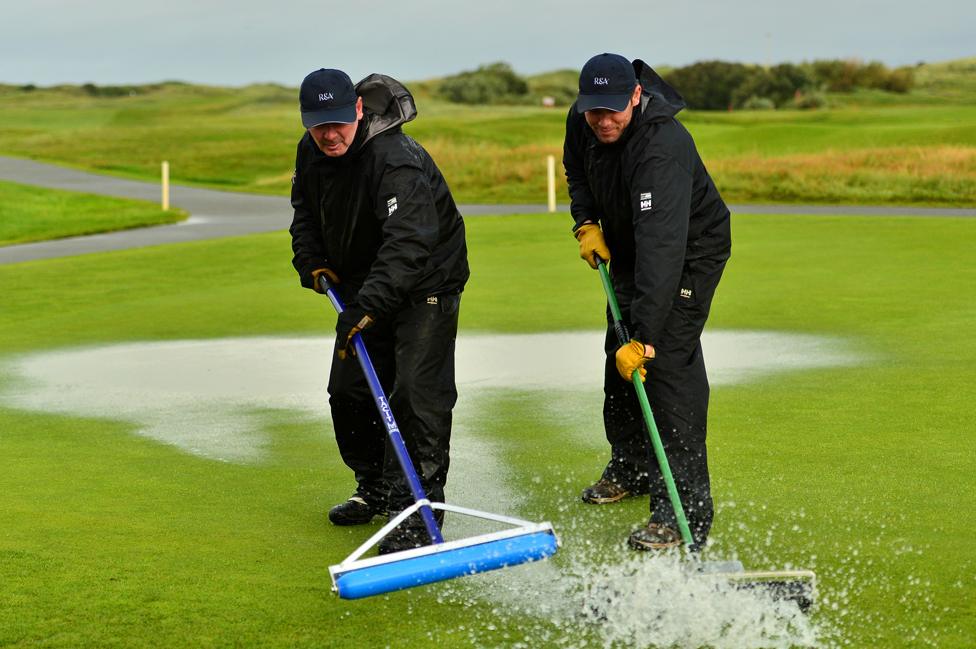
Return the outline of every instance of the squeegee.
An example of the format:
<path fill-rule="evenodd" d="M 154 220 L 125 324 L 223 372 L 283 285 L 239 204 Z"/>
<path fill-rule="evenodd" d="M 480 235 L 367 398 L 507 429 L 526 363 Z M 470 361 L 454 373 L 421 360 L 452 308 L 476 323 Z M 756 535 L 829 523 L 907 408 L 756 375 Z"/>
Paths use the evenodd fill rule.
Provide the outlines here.
<path fill-rule="evenodd" d="M 694 549 L 694 541 L 653 415 L 639 371 L 635 370 L 631 377 L 658 465 L 667 489 L 668 495 L 673 508 L 683 543 L 694 560 L 696 569 L 703 573 L 727 578 L 736 588 L 765 590 L 777 599 L 794 601 L 802 611 L 807 611 L 816 601 L 816 578 L 814 572 L 807 570 L 769 571 L 746 571 L 740 561 L 703 561 Z M 596 255 L 596 260 L 613 319 L 613 327 L 620 346 L 629 343 L 629 337 L 605 262 Z"/>
<path fill-rule="evenodd" d="M 409 455 L 387 399 L 361 336 L 357 332 L 351 342 L 398 461 L 415 502 L 394 517 L 342 562 L 329 568 L 334 590 L 342 599 L 357 599 L 548 558 L 558 550 L 559 542 L 551 524 L 547 522 L 537 523 L 443 503 L 431 502 L 425 493 Z M 430 545 L 373 557 L 361 558 L 375 545 L 415 512 L 420 514 L 431 541 Z M 434 509 L 480 518 L 510 526 L 499 531 L 459 540 L 445 541 L 433 513 Z M 339 314 L 345 309 L 340 297 L 324 276 L 319 276 L 320 285 Z"/>

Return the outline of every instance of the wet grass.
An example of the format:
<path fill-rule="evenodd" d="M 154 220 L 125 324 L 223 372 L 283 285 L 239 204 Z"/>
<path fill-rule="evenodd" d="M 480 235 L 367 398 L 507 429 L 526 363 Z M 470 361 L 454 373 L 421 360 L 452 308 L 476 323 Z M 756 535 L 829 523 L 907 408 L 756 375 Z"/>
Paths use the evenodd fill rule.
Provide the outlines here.
<path fill-rule="evenodd" d="M 828 647 L 968 647 L 976 629 L 976 553 L 972 550 L 976 504 L 970 478 L 976 447 L 969 427 L 976 345 L 969 332 L 976 310 L 966 291 L 976 282 L 971 256 L 976 221 L 966 219 L 740 216 L 735 219 L 733 256 L 713 307 L 711 328 L 800 332 L 837 336 L 872 359 L 863 366 L 798 372 L 755 383 L 713 388 L 710 415 L 710 458 L 719 512 L 713 533 L 717 552 L 736 551 L 749 568 L 795 565 L 817 569 L 824 605 L 813 615 Z M 0 642 L 12 646 L 415 646 L 436 641 L 454 646 L 581 646 L 604 641 L 613 630 L 573 623 L 581 635 L 566 634 L 563 619 L 522 613 L 529 600 L 542 598 L 522 568 L 355 603 L 336 601 L 328 591 L 328 569 L 377 528 L 334 528 L 325 521 L 324 511 L 349 493 L 353 482 L 338 458 L 323 405 L 321 420 L 283 411 L 268 414 L 269 461 L 245 466 L 204 460 L 134 435 L 126 422 L 37 414 L 0 407 Z M 297 286 L 284 233 L 0 266 L 4 294 L 0 354 L 121 341 L 326 333 L 334 318 L 324 300 Z M 492 509 L 553 520 L 567 542 L 553 566 L 566 570 L 582 557 L 608 565 L 630 558 L 622 539 L 647 516 L 645 499 L 597 509 L 576 500 L 606 461 L 600 414 L 600 375 L 589 394 L 503 392 L 462 395 L 456 432 L 492 448 L 493 466 L 473 457 L 457 457 L 449 486 L 460 504 L 472 494 L 495 503 Z M 468 219 L 473 275 L 462 305 L 462 331 L 526 332 L 599 328 L 603 320 L 603 296 L 596 275 L 578 260 L 565 215 Z M 233 281 L 213 266 L 216 258 L 225 268 L 246 269 L 245 280 Z M 60 280 L 69 268 L 74 280 L 69 288 Z M 0 389 L 15 379 L 0 374 Z"/>

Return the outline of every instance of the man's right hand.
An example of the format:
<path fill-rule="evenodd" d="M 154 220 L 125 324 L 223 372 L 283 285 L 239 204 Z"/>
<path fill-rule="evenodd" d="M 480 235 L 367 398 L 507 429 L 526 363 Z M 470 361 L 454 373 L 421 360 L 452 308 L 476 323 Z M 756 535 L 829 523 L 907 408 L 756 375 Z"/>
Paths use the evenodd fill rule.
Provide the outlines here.
<path fill-rule="evenodd" d="M 610 253 L 599 225 L 590 223 L 581 225 L 575 232 L 575 236 L 579 243 L 580 251 L 580 257 L 588 263 L 592 269 L 596 269 L 598 265 L 595 255 L 597 255 L 605 262 L 609 262 L 610 258 Z"/>
<path fill-rule="evenodd" d="M 320 268 L 312 271 L 313 285 L 313 289 L 320 294 L 325 292 L 321 287 L 319 280 L 320 275 L 325 275 L 325 276 L 329 283 L 334 285 L 340 283 L 338 276 L 331 270 L 327 268 Z"/>

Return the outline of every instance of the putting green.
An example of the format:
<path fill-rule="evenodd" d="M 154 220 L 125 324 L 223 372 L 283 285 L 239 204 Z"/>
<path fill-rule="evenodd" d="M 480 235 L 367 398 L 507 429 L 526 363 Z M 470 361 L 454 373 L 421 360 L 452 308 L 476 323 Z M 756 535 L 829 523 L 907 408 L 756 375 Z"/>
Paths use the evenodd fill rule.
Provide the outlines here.
<path fill-rule="evenodd" d="M 691 618 L 671 587 L 660 594 L 622 541 L 648 515 L 645 498 L 597 508 L 578 502 L 578 491 L 595 478 L 607 457 L 601 429 L 600 390 L 470 388 L 458 406 L 455 455 L 449 487 L 457 503 L 553 522 L 565 542 L 555 560 L 355 603 L 337 602 L 328 591 L 327 566 L 345 557 L 380 521 L 363 528 L 332 528 L 323 517 L 329 506 L 348 496 L 353 482 L 338 458 L 325 415 L 298 409 L 283 396 L 238 412 L 259 424 L 260 462 L 216 462 L 137 434 L 141 426 L 108 406 L 82 416 L 67 409 L 51 415 L 4 404 L 0 416 L 0 643 L 15 646 L 221 645 L 310 646 L 409 646 L 436 641 L 446 646 L 632 646 L 681 638 L 676 646 L 789 646 L 815 637 L 822 647 L 968 647 L 976 629 L 976 553 L 972 550 L 976 504 L 971 475 L 976 445 L 969 428 L 976 344 L 969 333 L 976 311 L 966 289 L 976 284 L 972 253 L 976 221 L 963 219 L 736 216 L 733 257 L 715 301 L 709 332 L 773 331 L 827 342 L 812 353 L 862 359 L 758 376 L 742 383 L 715 381 L 710 412 L 710 460 L 718 509 L 711 553 L 738 556 L 749 568 L 810 567 L 819 573 L 822 603 L 808 623 L 771 613 L 772 626 L 751 627 L 762 636 L 725 635 L 748 617 Z M 4 298 L 0 328 L 1 392 L 23 391 L 25 376 L 13 369 L 27 358 L 55 358 L 128 344 L 260 339 L 326 336 L 334 318 L 323 299 L 297 287 L 283 233 L 0 267 Z M 469 219 L 472 279 L 463 299 L 461 336 L 595 331 L 604 318 L 598 277 L 577 259 L 564 216 Z M 616 591 L 620 623 L 600 625 L 581 613 L 586 601 Z M 546 358 L 584 354 L 542 337 L 530 345 Z M 275 366 L 256 349 L 247 371 L 275 377 Z M 294 372 L 323 384 L 311 359 Z M 134 369 L 137 378 L 154 376 L 159 357 Z M 212 428 L 223 424 L 225 411 L 215 405 L 208 411 Z M 63 399 L 85 382 L 64 376 Z M 451 535 L 466 530 L 449 521 Z M 566 381 L 582 380 L 569 368 Z"/>

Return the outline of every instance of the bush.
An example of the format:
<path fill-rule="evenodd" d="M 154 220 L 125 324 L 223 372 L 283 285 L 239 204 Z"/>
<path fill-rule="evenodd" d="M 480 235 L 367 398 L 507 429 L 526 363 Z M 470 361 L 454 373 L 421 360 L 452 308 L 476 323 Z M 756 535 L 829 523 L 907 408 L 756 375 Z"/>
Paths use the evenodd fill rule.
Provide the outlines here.
<path fill-rule="evenodd" d="M 753 95 L 742 103 L 741 108 L 745 110 L 774 110 L 776 107 L 775 102 L 771 99 L 767 97 L 760 97 Z"/>
<path fill-rule="evenodd" d="M 891 71 L 887 79 L 883 85 L 882 89 L 892 92 L 905 94 L 910 91 L 915 85 L 915 75 L 913 67 L 901 67 Z"/>
<path fill-rule="evenodd" d="M 81 85 L 81 89 L 90 96 L 99 97 L 116 97 L 136 95 L 142 93 L 142 88 L 137 86 L 100 86 L 90 83 Z"/>
<path fill-rule="evenodd" d="M 477 104 L 522 103 L 528 94 L 528 85 L 525 80 L 518 76 L 507 63 L 499 62 L 479 67 L 473 71 L 466 71 L 444 79 L 438 89 L 438 94 L 450 101 L 458 103 Z"/>
<path fill-rule="evenodd" d="M 789 104 L 800 91 L 808 88 L 813 84 L 813 80 L 805 70 L 798 66 L 786 63 L 778 65 L 768 69 L 758 68 L 752 69 L 749 75 L 733 93 L 732 100 L 733 105 L 744 107 L 744 102 L 753 97 L 762 97 L 770 99 L 778 108 Z"/>
<path fill-rule="evenodd" d="M 801 92 L 796 95 L 793 100 L 793 107 L 800 109 L 816 109 L 828 107 L 829 103 L 826 97 L 822 92 L 816 91 L 810 91 L 806 92 Z"/>
<path fill-rule="evenodd" d="M 809 72 L 818 84 L 832 92 L 850 92 L 857 88 L 869 88 L 901 93 L 908 92 L 914 85 L 914 72 L 909 66 L 891 70 L 879 62 L 862 63 L 856 60 L 819 60 L 807 65 Z"/>
<path fill-rule="evenodd" d="M 664 76 L 665 80 L 681 94 L 690 108 L 706 110 L 725 110 L 731 108 L 733 104 L 732 95 L 756 67 L 721 61 L 706 61 L 675 69 Z"/>

